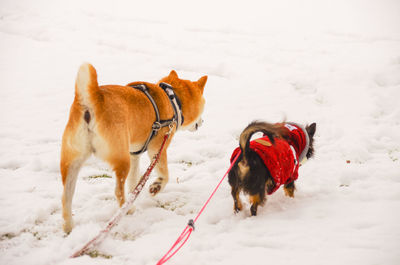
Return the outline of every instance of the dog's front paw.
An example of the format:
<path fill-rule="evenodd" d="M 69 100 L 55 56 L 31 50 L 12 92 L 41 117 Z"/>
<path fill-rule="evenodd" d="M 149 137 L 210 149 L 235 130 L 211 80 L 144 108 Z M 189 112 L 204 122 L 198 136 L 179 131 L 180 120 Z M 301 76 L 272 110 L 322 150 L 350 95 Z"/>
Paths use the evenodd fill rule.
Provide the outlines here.
<path fill-rule="evenodd" d="M 150 185 L 149 191 L 152 196 L 155 196 L 159 191 L 160 193 L 161 188 L 162 188 L 161 184 L 162 183 L 157 181 L 155 182 L 154 183 Z"/>
<path fill-rule="evenodd" d="M 69 235 L 72 230 L 73 226 L 73 221 L 68 221 L 63 224 L 63 229 L 66 234 Z"/>

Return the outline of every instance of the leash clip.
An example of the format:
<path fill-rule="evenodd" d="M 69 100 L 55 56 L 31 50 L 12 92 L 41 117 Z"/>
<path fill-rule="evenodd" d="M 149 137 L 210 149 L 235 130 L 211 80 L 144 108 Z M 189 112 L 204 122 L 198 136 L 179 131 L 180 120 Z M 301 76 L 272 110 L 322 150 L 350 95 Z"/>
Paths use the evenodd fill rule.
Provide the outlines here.
<path fill-rule="evenodd" d="M 195 231 L 195 227 L 193 219 L 190 219 L 188 222 L 188 226 L 192 228 L 193 231 Z"/>
<path fill-rule="evenodd" d="M 174 119 L 173 122 L 172 122 L 168 125 L 169 129 L 169 130 L 166 134 L 170 135 L 171 134 L 174 127 L 174 123 L 176 123 L 176 122 Z"/>

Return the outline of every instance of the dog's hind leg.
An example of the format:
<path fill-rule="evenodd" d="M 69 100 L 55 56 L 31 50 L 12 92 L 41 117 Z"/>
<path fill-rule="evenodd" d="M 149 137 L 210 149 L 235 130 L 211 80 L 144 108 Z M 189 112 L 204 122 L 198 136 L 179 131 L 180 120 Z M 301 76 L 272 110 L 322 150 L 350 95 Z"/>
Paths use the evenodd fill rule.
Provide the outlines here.
<path fill-rule="evenodd" d="M 60 165 L 60 169 L 62 177 L 63 186 L 64 186 L 62 198 L 62 214 L 64 221 L 63 229 L 67 234 L 72 230 L 73 224 L 71 209 L 73 196 L 74 194 L 77 178 L 80 169 L 85 160 L 89 157 L 90 153 L 89 145 L 87 143 L 87 139 L 84 134 L 80 133 L 71 134 L 69 130 L 67 129 L 63 137 Z"/>
<path fill-rule="evenodd" d="M 262 205 L 263 201 L 259 193 L 255 195 L 250 195 L 249 199 L 251 204 L 251 208 L 250 209 L 252 217 L 257 215 L 257 208 L 261 203 Z"/>
<path fill-rule="evenodd" d="M 130 162 L 129 153 L 126 154 L 128 155 L 118 157 L 109 162 L 112 166 L 116 175 L 115 195 L 120 207 L 125 203 L 125 192 L 124 188 L 126 179 L 128 175 L 130 166 Z"/>
<path fill-rule="evenodd" d="M 293 182 L 292 182 L 285 184 L 284 185 L 284 189 L 285 195 L 290 197 L 294 198 L 295 184 L 294 180 Z"/>
<path fill-rule="evenodd" d="M 62 176 L 63 184 L 64 188 L 62 198 L 62 213 L 64 221 L 63 229 L 66 233 L 70 233 L 73 227 L 72 212 L 71 205 L 72 207 L 72 201 L 75 189 L 77 178 L 79 171 L 85 159 L 77 159 L 70 162 L 61 162 L 66 166 L 62 166 L 61 173 L 62 171 Z"/>
<path fill-rule="evenodd" d="M 237 213 L 242 210 L 243 207 L 242 204 L 239 194 L 240 194 L 240 192 L 239 188 L 235 187 L 232 187 L 231 194 L 233 198 L 234 202 L 234 211 Z"/>

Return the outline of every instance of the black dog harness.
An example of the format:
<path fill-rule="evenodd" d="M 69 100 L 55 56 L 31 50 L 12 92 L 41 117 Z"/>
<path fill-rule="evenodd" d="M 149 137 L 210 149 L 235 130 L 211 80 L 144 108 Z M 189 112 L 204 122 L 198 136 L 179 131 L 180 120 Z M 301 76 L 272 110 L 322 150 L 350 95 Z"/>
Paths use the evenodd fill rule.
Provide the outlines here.
<path fill-rule="evenodd" d="M 184 118 L 182 114 L 181 107 L 182 109 L 181 103 L 179 99 L 176 95 L 174 91 L 172 86 L 166 83 L 160 83 L 159 85 L 164 91 L 167 95 L 170 101 L 174 111 L 174 115 L 172 119 L 164 120 L 160 120 L 160 114 L 157 105 L 151 95 L 150 95 L 148 87 L 144 84 L 141 84 L 130 86 L 141 91 L 147 96 L 153 106 L 156 116 L 156 120 L 152 126 L 152 130 L 144 145 L 141 150 L 134 152 L 130 152 L 131 155 L 137 155 L 141 154 L 147 150 L 148 145 L 151 140 L 157 133 L 162 127 L 172 126 L 174 122 L 177 125 L 176 130 L 183 124 Z"/>

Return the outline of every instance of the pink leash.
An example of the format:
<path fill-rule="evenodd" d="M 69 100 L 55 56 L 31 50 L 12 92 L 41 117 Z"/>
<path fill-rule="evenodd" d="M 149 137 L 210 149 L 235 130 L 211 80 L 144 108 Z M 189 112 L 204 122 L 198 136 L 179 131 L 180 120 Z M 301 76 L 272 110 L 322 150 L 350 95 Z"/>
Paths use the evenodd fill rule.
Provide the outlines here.
<path fill-rule="evenodd" d="M 169 250 L 157 263 L 157 265 L 161 265 L 168 261 L 168 260 L 178 252 L 187 241 L 189 238 L 191 234 L 195 229 L 194 225 L 197 220 L 200 216 L 220 186 L 225 178 L 232 168 L 241 153 L 241 151 L 240 150 L 234 159 L 231 163 L 230 166 L 216 187 L 213 191 L 211 195 L 201 209 L 197 215 L 194 220 L 190 219 L 186 227 L 178 238 Z"/>

